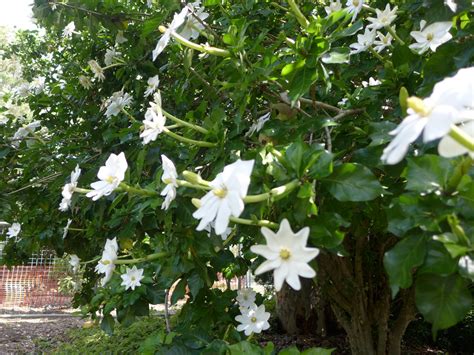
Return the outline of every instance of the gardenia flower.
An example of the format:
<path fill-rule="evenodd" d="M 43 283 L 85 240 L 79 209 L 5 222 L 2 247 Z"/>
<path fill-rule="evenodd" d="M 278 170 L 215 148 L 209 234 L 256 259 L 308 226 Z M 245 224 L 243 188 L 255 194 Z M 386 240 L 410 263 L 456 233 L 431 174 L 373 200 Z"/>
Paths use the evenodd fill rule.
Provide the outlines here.
<path fill-rule="evenodd" d="M 369 17 L 368 16 L 367 20 L 372 23 L 367 26 L 367 27 L 375 29 L 379 29 L 390 26 L 392 22 L 396 19 L 397 15 L 395 14 L 398 8 L 396 5 L 391 11 L 390 6 L 390 4 L 387 4 L 385 9 L 382 11 L 379 9 L 375 9 L 377 18 Z"/>
<path fill-rule="evenodd" d="M 123 30 L 119 30 L 117 33 L 115 40 L 115 43 L 119 45 L 124 43 L 128 41 L 128 39 L 124 37 Z"/>
<path fill-rule="evenodd" d="M 103 196 L 107 196 L 111 194 L 120 184 L 124 180 L 126 171 L 128 166 L 125 156 L 122 151 L 119 155 L 111 154 L 107 160 L 104 166 L 100 167 L 99 171 L 97 175 L 100 180 L 91 184 L 91 186 L 94 190 L 87 193 L 86 196 L 91 197 L 94 202 Z"/>
<path fill-rule="evenodd" d="M 85 89 L 89 89 L 92 88 L 92 83 L 90 78 L 83 75 L 80 75 L 79 78 L 79 82 Z"/>
<path fill-rule="evenodd" d="M 105 80 L 105 77 L 104 72 L 100 65 L 94 60 L 89 60 L 88 63 L 89 66 L 94 75 L 94 77 L 101 81 Z"/>
<path fill-rule="evenodd" d="M 7 237 L 10 238 L 16 238 L 19 234 L 21 230 L 21 224 L 16 222 L 15 222 L 8 228 L 7 233 Z"/>
<path fill-rule="evenodd" d="M 41 122 L 39 121 L 34 121 L 24 126 L 19 128 L 15 133 L 12 139 L 12 145 L 16 147 L 18 147 L 21 141 L 22 140 L 30 134 L 34 133 L 38 127 L 39 128 L 41 126 Z"/>
<path fill-rule="evenodd" d="M 71 171 L 71 178 L 70 183 L 68 183 L 63 186 L 62 193 L 63 198 L 60 204 L 59 210 L 62 211 L 66 211 L 70 207 L 71 203 L 72 196 L 77 186 L 78 177 L 79 179 L 81 172 L 81 168 L 80 170 L 79 165 L 76 165 L 76 167 L 72 173 Z"/>
<path fill-rule="evenodd" d="M 74 21 L 72 21 L 64 28 L 62 33 L 63 37 L 71 37 L 75 30 L 75 25 Z"/>
<path fill-rule="evenodd" d="M 277 234 L 267 228 L 262 227 L 261 232 L 266 239 L 267 245 L 255 245 L 251 247 L 251 251 L 268 259 L 256 269 L 255 274 L 258 275 L 273 270 L 275 290 L 280 291 L 285 280 L 294 290 L 300 290 L 301 286 L 299 276 L 307 278 L 313 278 L 316 274 L 314 270 L 307 264 L 319 254 L 319 249 L 306 247 L 308 237 L 310 229 L 306 227 L 294 234 L 287 219 L 283 219 Z"/>
<path fill-rule="evenodd" d="M 114 93 L 113 94 L 107 101 L 107 109 L 105 113 L 106 117 L 115 116 L 119 114 L 122 110 L 132 102 L 132 97 L 127 93 L 123 93 L 123 91 L 119 91 Z"/>
<path fill-rule="evenodd" d="M 325 12 L 326 10 L 327 15 L 329 15 L 334 12 L 339 11 L 342 9 L 342 5 L 340 1 L 341 0 L 337 0 L 335 1 L 331 1 L 328 6 L 325 7 Z"/>
<path fill-rule="evenodd" d="M 36 94 L 38 94 L 44 91 L 45 86 L 45 82 L 46 78 L 44 76 L 41 76 L 34 78 L 32 82 L 30 84 L 30 90 Z"/>
<path fill-rule="evenodd" d="M 235 320 L 242 324 L 237 325 L 237 331 L 244 331 L 245 336 L 248 336 L 253 333 L 260 333 L 264 330 L 268 330 L 270 326 L 268 320 L 270 317 L 270 313 L 265 311 L 265 307 L 263 304 L 258 307 L 255 304 L 246 311 L 242 312 L 242 314 L 235 317 Z"/>
<path fill-rule="evenodd" d="M 101 280 L 101 285 L 103 286 L 109 281 L 112 276 L 115 269 L 115 262 L 117 259 L 118 245 L 115 237 L 114 239 L 111 240 L 107 239 L 103 252 L 101 259 L 95 267 L 95 271 L 100 274 L 106 274 Z"/>
<path fill-rule="evenodd" d="M 189 7 L 185 6 L 180 13 L 175 13 L 173 19 L 171 23 L 167 29 L 163 34 L 157 44 L 156 48 L 153 50 L 152 55 L 153 61 L 155 61 L 158 55 L 165 49 L 169 42 L 171 37 L 171 33 L 177 30 L 184 22 L 189 11 Z"/>
<path fill-rule="evenodd" d="M 258 133 L 263 127 L 266 122 L 270 120 L 271 114 L 269 111 L 268 113 L 267 113 L 259 118 L 258 118 L 257 122 L 256 122 L 253 124 L 245 135 L 247 138 L 255 133 Z"/>
<path fill-rule="evenodd" d="M 182 27 L 177 33 L 181 36 L 187 39 L 195 39 L 199 37 L 200 32 L 205 28 L 202 23 L 209 15 L 208 13 L 204 12 L 204 8 L 200 8 L 200 0 L 186 6 L 192 11 L 187 14 L 186 21 Z M 197 20 L 198 17 L 201 21 Z"/>
<path fill-rule="evenodd" d="M 147 97 L 152 94 L 157 90 L 160 81 L 158 75 L 156 75 L 154 76 L 149 78 L 147 81 L 148 86 L 146 91 L 145 92 L 145 97 Z"/>
<path fill-rule="evenodd" d="M 74 255 L 70 255 L 70 258 L 69 263 L 72 267 L 74 273 L 76 273 L 78 271 L 80 264 L 80 259 L 77 255 L 73 254 Z"/>
<path fill-rule="evenodd" d="M 238 303 L 240 307 L 249 308 L 253 305 L 254 305 L 256 297 L 256 292 L 254 291 L 250 288 L 243 288 L 245 289 L 238 290 L 236 300 Z"/>
<path fill-rule="evenodd" d="M 239 217 L 244 208 L 243 198 L 247 195 L 248 187 L 250 183 L 250 177 L 254 164 L 254 160 L 245 161 L 239 160 L 225 167 L 222 173 L 219 173 L 213 181 L 209 184 L 212 189 L 200 201 L 200 207 L 193 213 L 193 217 L 201 220 L 197 228 L 199 231 L 205 229 L 210 222 L 215 221 L 215 231 L 219 236 L 227 230 L 230 216 Z"/>
<path fill-rule="evenodd" d="M 126 273 L 121 275 L 122 280 L 121 286 L 125 286 L 125 290 L 127 290 L 130 288 L 133 290 L 137 287 L 141 285 L 140 281 L 145 277 L 143 275 L 144 269 L 139 269 L 135 266 L 134 265 L 131 269 L 129 268 L 126 269 Z"/>
<path fill-rule="evenodd" d="M 407 111 L 408 115 L 397 128 L 389 133 L 396 136 L 389 145 L 385 148 L 381 160 L 388 164 L 397 164 L 405 155 L 408 150 L 410 144 L 415 141 L 423 131 L 423 141 L 428 142 L 446 136 L 449 132 L 452 124 L 461 123 L 464 121 L 468 121 L 474 118 L 474 67 L 459 70 L 455 76 L 446 78 L 434 86 L 432 94 L 428 98 L 424 99 L 413 97 L 408 99 L 407 102 L 409 107 Z M 441 151 L 448 156 L 453 142 L 446 138 L 441 146 Z M 452 154 L 461 150 L 454 150 Z M 444 150 L 445 144 L 448 150 Z M 467 129 L 471 126 L 467 124 Z M 459 128 L 463 129 L 463 125 Z"/>
<path fill-rule="evenodd" d="M 353 14 L 352 18 L 352 22 L 354 21 L 358 14 L 361 10 L 364 3 L 364 0 L 348 0 L 346 3 L 346 9 L 349 14 Z"/>
<path fill-rule="evenodd" d="M 449 32 L 452 26 L 452 22 L 436 22 L 425 27 L 426 21 L 422 20 L 420 23 L 420 31 L 413 31 L 409 34 L 415 39 L 417 43 L 412 44 L 408 47 L 415 51 L 419 54 L 423 54 L 430 48 L 434 53 L 438 47 L 443 44 L 449 41 L 453 37 Z"/>
<path fill-rule="evenodd" d="M 109 48 L 108 50 L 107 48 L 104 58 L 104 63 L 108 66 L 112 64 L 115 60 L 116 59 L 120 57 L 121 53 L 116 51 L 115 48 Z"/>
<path fill-rule="evenodd" d="M 356 54 L 366 50 L 374 43 L 376 35 L 376 31 L 372 30 L 367 27 L 366 26 L 364 33 L 362 34 L 358 34 L 357 36 L 358 42 L 356 43 L 350 44 L 350 48 L 354 49 L 352 51 L 351 49 L 351 54 Z"/>
<path fill-rule="evenodd" d="M 63 239 L 65 239 L 68 233 L 69 228 L 72 222 L 72 219 L 68 219 L 67 223 L 63 230 Z"/>
<path fill-rule="evenodd" d="M 438 147 L 438 151 L 441 156 L 448 158 L 454 157 L 468 153 L 474 159 L 474 151 L 470 151 L 464 146 L 460 144 L 448 135 L 445 135 L 440 141 Z M 472 120 L 462 122 L 458 127 L 467 135 L 474 139 L 474 116 Z"/>
<path fill-rule="evenodd" d="M 161 208 L 167 210 L 169 207 L 171 202 L 175 199 L 176 195 L 176 189 L 178 186 L 177 181 L 178 175 L 175 166 L 172 161 L 163 154 L 161 156 L 162 160 L 163 174 L 161 178 L 162 182 L 166 184 L 166 187 L 161 191 L 161 196 L 166 196 Z"/>
<path fill-rule="evenodd" d="M 143 121 L 144 125 L 144 129 L 140 136 L 143 140 L 143 144 L 147 144 L 152 141 L 156 140 L 158 135 L 164 130 L 166 121 L 166 117 L 163 115 L 161 107 L 161 97 L 160 92 L 154 93 L 154 102 L 150 102 L 150 106 L 147 110 L 145 114 L 145 120 Z"/>
<path fill-rule="evenodd" d="M 379 53 L 384 49 L 390 46 L 393 40 L 393 36 L 389 33 L 386 34 L 388 35 L 385 35 L 377 30 L 377 34 L 378 40 L 375 40 L 373 44 L 375 45 L 374 50 Z"/>

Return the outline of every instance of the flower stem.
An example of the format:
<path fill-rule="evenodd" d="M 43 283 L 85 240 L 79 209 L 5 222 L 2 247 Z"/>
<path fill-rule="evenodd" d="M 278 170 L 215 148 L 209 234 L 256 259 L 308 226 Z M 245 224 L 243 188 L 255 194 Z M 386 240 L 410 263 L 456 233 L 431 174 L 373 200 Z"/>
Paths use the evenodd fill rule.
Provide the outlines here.
<path fill-rule="evenodd" d="M 123 66 L 126 64 L 124 63 L 116 63 L 112 64 L 108 66 L 102 68 L 102 70 L 104 70 L 119 66 Z"/>
<path fill-rule="evenodd" d="M 232 222 L 238 224 L 249 225 L 265 227 L 276 229 L 280 226 L 278 224 L 267 220 L 254 220 L 239 218 L 231 216 L 229 219 Z"/>
<path fill-rule="evenodd" d="M 87 189 L 75 187 L 74 190 L 74 192 L 77 192 L 82 194 L 86 194 L 94 190 L 88 189 Z"/>
<path fill-rule="evenodd" d="M 454 125 L 452 125 L 449 134 L 449 136 L 455 140 L 455 141 L 474 153 L 474 139 L 458 127 Z"/>
<path fill-rule="evenodd" d="M 200 175 L 187 170 L 186 170 L 182 172 L 182 174 L 186 181 L 191 182 L 189 183 L 201 185 L 208 187 L 210 186 L 210 182 L 206 180 L 203 179 Z"/>
<path fill-rule="evenodd" d="M 226 57 L 230 57 L 230 52 L 227 50 L 206 45 L 200 45 L 188 40 L 176 33 L 176 32 L 172 31 L 171 34 L 177 41 L 185 46 L 198 51 L 218 56 Z M 159 26 L 160 32 L 164 33 L 168 29 L 164 26 Z"/>
<path fill-rule="evenodd" d="M 82 264 L 87 264 L 96 262 L 100 260 L 101 258 L 101 256 L 99 256 L 97 257 L 87 261 L 81 262 L 79 263 Z"/>
<path fill-rule="evenodd" d="M 181 126 L 184 126 L 195 130 L 204 134 L 208 134 L 209 132 L 208 130 L 204 128 L 197 125 L 192 124 L 188 122 L 182 120 L 172 115 L 166 111 L 162 108 L 161 109 L 163 114 L 169 119 L 173 121 Z"/>
<path fill-rule="evenodd" d="M 190 144 L 195 145 L 201 147 L 216 147 L 218 143 L 213 143 L 204 141 L 200 141 L 187 138 L 179 135 L 165 128 L 163 132 L 169 136 L 181 142 Z"/>
<path fill-rule="evenodd" d="M 288 0 L 288 3 L 291 9 L 297 20 L 304 29 L 305 29 L 309 26 L 309 22 L 301 11 L 300 9 L 294 0 Z"/>
<path fill-rule="evenodd" d="M 80 232 L 84 231 L 87 231 L 87 229 L 78 228 L 74 228 L 70 227 L 67 229 L 70 231 L 82 231 Z"/>
<path fill-rule="evenodd" d="M 246 203 L 256 203 L 268 200 L 269 199 L 277 199 L 282 197 L 286 195 L 300 185 L 300 181 L 296 179 L 286 184 L 272 189 L 268 192 L 256 195 L 248 195 L 242 199 Z"/>
<path fill-rule="evenodd" d="M 393 65 L 392 63 L 384 58 L 377 52 L 371 47 L 369 45 L 368 49 L 370 53 L 371 52 L 377 59 L 379 59 L 382 63 L 387 64 L 392 67 Z"/>
<path fill-rule="evenodd" d="M 126 110 L 124 109 L 126 108 L 122 108 L 121 111 L 127 115 L 132 123 L 137 122 L 137 120 Z"/>
<path fill-rule="evenodd" d="M 145 190 L 147 189 L 138 188 L 130 186 L 125 183 L 121 182 L 119 186 L 120 189 L 125 192 L 138 195 L 156 197 L 154 196 L 159 196 L 159 193 L 155 191 Z"/>
<path fill-rule="evenodd" d="M 176 180 L 177 184 L 180 186 L 196 189 L 205 190 L 211 190 L 212 188 L 208 186 L 194 184 L 190 182 L 182 180 Z"/>
<path fill-rule="evenodd" d="M 117 265 L 126 264 L 135 264 L 143 262 L 155 260 L 169 255 L 169 253 L 165 252 L 158 252 L 160 253 L 156 253 L 148 255 L 144 257 L 133 259 L 117 260 L 113 263 Z"/>
<path fill-rule="evenodd" d="M 398 36 L 396 32 L 391 26 L 387 26 L 386 28 L 389 33 L 403 46 L 405 46 L 405 42 Z"/>

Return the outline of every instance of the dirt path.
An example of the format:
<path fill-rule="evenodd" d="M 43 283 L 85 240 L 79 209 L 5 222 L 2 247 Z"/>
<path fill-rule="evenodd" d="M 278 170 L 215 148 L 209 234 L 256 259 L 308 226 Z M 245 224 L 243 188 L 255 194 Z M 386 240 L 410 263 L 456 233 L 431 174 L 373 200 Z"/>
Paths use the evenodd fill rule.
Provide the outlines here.
<path fill-rule="evenodd" d="M 41 340 L 53 345 L 64 339 L 65 334 L 70 328 L 82 326 L 84 321 L 80 318 L 67 315 L 59 317 L 44 315 L 46 316 L 11 318 L 15 316 L 4 317 L 0 317 L 0 354 L 22 354 L 35 352 L 35 341 Z"/>

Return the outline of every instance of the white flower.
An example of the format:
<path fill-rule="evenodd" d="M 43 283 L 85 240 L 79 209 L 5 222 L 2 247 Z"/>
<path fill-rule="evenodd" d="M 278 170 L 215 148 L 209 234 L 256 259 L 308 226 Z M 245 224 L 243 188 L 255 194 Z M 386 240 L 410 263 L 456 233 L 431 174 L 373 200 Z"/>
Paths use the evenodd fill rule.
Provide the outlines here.
<path fill-rule="evenodd" d="M 153 5 L 153 2 L 152 4 L 153 0 L 147 0 L 147 5 L 150 9 Z"/>
<path fill-rule="evenodd" d="M 46 78 L 44 76 L 41 76 L 34 78 L 32 82 L 30 84 L 30 90 L 36 94 L 38 94 L 44 91 L 45 86 L 45 82 Z"/>
<path fill-rule="evenodd" d="M 250 288 L 243 288 L 245 289 L 238 290 L 236 300 L 238 303 L 240 307 L 249 308 L 255 303 L 256 295 L 255 291 L 254 291 Z"/>
<path fill-rule="evenodd" d="M 147 85 L 148 83 L 147 89 L 145 92 L 145 97 L 147 97 L 152 94 L 157 90 L 160 81 L 158 75 L 154 75 L 156 76 L 150 77 L 147 81 Z"/>
<path fill-rule="evenodd" d="M 342 9 L 342 5 L 340 1 L 341 0 L 338 0 L 334 1 L 330 1 L 329 5 L 325 7 L 325 12 L 326 10 L 327 15 L 329 15 L 334 12 L 339 11 Z"/>
<path fill-rule="evenodd" d="M 245 161 L 239 160 L 225 167 L 222 173 L 219 173 L 214 180 L 210 182 L 211 189 L 200 201 L 200 207 L 193 213 L 193 217 L 201 220 L 196 230 L 204 230 L 208 224 L 215 220 L 215 228 L 216 234 L 220 235 L 226 231 L 230 216 L 239 217 L 244 208 L 243 198 L 247 195 L 248 187 L 250 183 L 250 177 L 254 164 L 254 160 Z"/>
<path fill-rule="evenodd" d="M 364 0 L 348 0 L 346 3 L 346 9 L 349 14 L 353 14 L 352 18 L 352 22 L 354 21 L 358 14 L 361 10 L 363 5 L 364 5 Z"/>
<path fill-rule="evenodd" d="M 71 172 L 71 178 L 70 183 L 68 183 L 63 186 L 62 193 L 63 198 L 60 204 L 59 210 L 64 211 L 65 211 L 70 207 L 71 203 L 72 196 L 77 186 L 78 177 L 79 179 L 81 172 L 81 168 L 80 170 L 79 165 L 76 165 L 75 171 Z"/>
<path fill-rule="evenodd" d="M 7 237 L 10 238 L 14 238 L 16 239 L 19 234 L 21 230 L 21 224 L 16 222 L 15 222 L 8 228 L 7 233 Z"/>
<path fill-rule="evenodd" d="M 74 21 L 72 21 L 64 28 L 62 33 L 63 37 L 71 37 L 75 30 L 75 25 Z"/>
<path fill-rule="evenodd" d="M 474 151 L 470 151 L 464 146 L 460 144 L 448 135 L 445 135 L 440 141 L 438 147 L 438 151 L 441 156 L 448 158 L 454 157 L 468 153 L 474 159 Z M 465 122 L 458 126 L 464 133 L 474 139 L 474 119 L 469 121 Z"/>
<path fill-rule="evenodd" d="M 259 118 L 258 118 L 257 122 L 256 122 L 253 124 L 245 135 L 247 138 L 255 133 L 258 133 L 263 127 L 266 122 L 270 120 L 271 116 L 271 113 L 269 112 L 267 113 Z"/>
<path fill-rule="evenodd" d="M 294 290 L 300 290 L 301 286 L 299 276 L 307 278 L 313 278 L 316 274 L 314 270 L 307 264 L 319 254 L 319 249 L 306 247 L 308 237 L 310 229 L 306 227 L 294 234 L 287 219 L 283 219 L 280 225 L 278 232 L 276 233 L 264 227 L 260 230 L 266 239 L 267 245 L 255 245 L 251 247 L 251 251 L 268 259 L 256 269 L 255 274 L 258 275 L 273 270 L 275 290 L 280 291 L 285 280 Z"/>
<path fill-rule="evenodd" d="M 21 127 L 17 130 L 12 138 L 12 144 L 13 146 L 18 147 L 21 141 L 22 140 L 29 135 L 35 132 L 37 128 L 41 127 L 41 122 L 39 121 L 34 121 L 30 123 Z"/>
<path fill-rule="evenodd" d="M 90 78 L 86 76 L 82 75 L 80 75 L 78 79 L 79 79 L 79 83 L 86 89 L 88 89 L 92 88 L 92 83 Z"/>
<path fill-rule="evenodd" d="M 143 275 L 144 269 L 139 269 L 135 266 L 134 265 L 131 269 L 129 268 L 126 269 L 126 273 L 121 275 L 122 280 L 121 286 L 125 286 L 125 290 L 127 290 L 130 288 L 133 290 L 137 287 L 141 285 L 140 281 L 145 277 Z"/>
<path fill-rule="evenodd" d="M 105 80 L 105 77 L 104 72 L 100 65 L 94 60 L 89 60 L 88 63 L 89 66 L 94 75 L 94 77 L 101 81 Z"/>
<path fill-rule="evenodd" d="M 165 49 L 169 42 L 171 37 L 171 33 L 177 30 L 184 22 L 189 11 L 189 7 L 185 6 L 180 13 L 175 13 L 173 19 L 171 23 L 162 36 L 158 42 L 156 47 L 153 51 L 152 56 L 154 62 L 158 55 Z"/>
<path fill-rule="evenodd" d="M 104 63 L 108 66 L 112 64 L 116 60 L 114 59 L 120 58 L 121 53 L 116 51 L 115 48 L 109 48 L 108 50 L 107 48 L 104 58 Z"/>
<path fill-rule="evenodd" d="M 175 167 L 172 161 L 163 154 L 161 156 L 162 160 L 163 174 L 161 178 L 162 182 L 166 184 L 166 187 L 161 191 L 161 196 L 166 196 L 161 208 L 167 210 L 169 207 L 171 202 L 175 199 L 176 195 L 176 189 L 178 186 L 177 181 L 178 175 Z"/>
<path fill-rule="evenodd" d="M 208 13 L 204 12 L 204 9 L 198 7 L 199 3 L 197 1 L 196 3 L 187 5 L 193 13 L 189 13 L 186 18 L 186 22 L 179 31 L 177 31 L 178 34 L 187 39 L 194 39 L 198 38 L 200 33 L 205 27 L 201 22 L 204 22 L 209 15 Z M 196 18 L 197 16 L 201 21 Z"/>
<path fill-rule="evenodd" d="M 94 202 L 103 196 L 107 196 L 111 194 L 119 185 L 123 181 L 125 177 L 125 173 L 128 167 L 127 161 L 123 152 L 118 155 L 112 153 L 105 163 L 105 165 L 100 168 L 97 176 L 101 180 L 91 184 L 91 186 L 94 190 L 86 194 L 87 197 L 91 197 Z"/>
<path fill-rule="evenodd" d="M 160 92 L 154 93 L 154 102 L 150 102 L 150 106 L 147 110 L 145 114 L 144 127 L 144 131 L 140 135 L 141 138 L 143 138 L 143 144 L 147 144 L 152 141 L 156 140 L 158 135 L 164 130 L 166 121 L 166 117 L 163 115 L 161 107 L 161 97 Z"/>
<path fill-rule="evenodd" d="M 214 228 L 215 230 L 215 221 L 214 221 L 210 223 L 203 229 L 206 230 L 208 232 L 208 236 L 211 237 L 211 233 Z M 226 240 L 228 236 L 232 233 L 232 229 L 230 228 L 226 228 L 224 232 L 220 234 L 222 240 Z"/>
<path fill-rule="evenodd" d="M 80 265 L 80 259 L 77 255 L 73 254 L 74 255 L 70 255 L 70 258 L 69 263 L 72 267 L 73 269 L 73 271 L 75 274 L 78 270 Z"/>
<path fill-rule="evenodd" d="M 122 110 L 132 102 L 132 97 L 127 93 L 123 93 L 123 91 L 120 91 L 113 93 L 113 95 L 108 99 L 106 104 L 108 105 L 105 113 L 106 117 L 115 116 L 119 114 Z"/>
<path fill-rule="evenodd" d="M 376 31 L 372 30 L 367 27 L 366 27 L 363 34 L 358 34 L 357 37 L 358 42 L 356 43 L 350 44 L 350 48 L 354 49 L 352 51 L 351 49 L 351 54 L 356 54 L 366 50 L 374 43 L 376 35 Z"/>
<path fill-rule="evenodd" d="M 102 255 L 101 259 L 96 266 L 95 269 L 96 272 L 105 274 L 101 281 L 101 285 L 103 286 L 109 281 L 112 276 L 115 269 L 115 262 L 117 259 L 118 245 L 115 237 L 114 239 L 111 240 L 107 239 Z"/>
<path fill-rule="evenodd" d="M 430 48 L 434 53 L 438 47 L 443 44 L 449 41 L 453 37 L 449 32 L 452 26 L 452 22 L 436 22 L 425 27 L 426 21 L 422 20 L 420 23 L 420 31 L 413 31 L 409 34 L 415 39 L 417 43 L 412 44 L 408 47 L 415 51 L 419 54 L 423 54 Z"/>
<path fill-rule="evenodd" d="M 388 164 L 396 164 L 402 160 L 408 150 L 410 144 L 417 139 L 419 135 L 423 132 L 423 141 L 428 142 L 442 137 L 448 134 L 452 124 L 459 123 L 470 120 L 474 115 L 474 67 L 459 70 L 455 76 L 446 78 L 434 86 L 432 94 L 427 98 L 423 100 L 415 97 L 408 99 L 408 115 L 397 128 L 389 133 L 396 136 L 389 145 L 385 148 L 381 160 Z M 460 150 L 454 150 L 457 144 L 452 145 L 453 142 L 447 137 L 441 146 L 441 152 L 448 155 L 451 150 L 453 155 Z"/>
<path fill-rule="evenodd" d="M 377 34 L 378 40 L 375 40 L 373 44 L 375 45 L 374 50 L 379 53 L 384 49 L 390 46 L 393 40 L 393 36 L 389 33 L 387 33 L 387 35 L 382 34 L 381 32 L 377 31 Z"/>
<path fill-rule="evenodd" d="M 381 81 L 377 80 L 379 79 L 375 79 L 372 77 L 370 77 L 368 82 L 366 81 L 362 81 L 362 85 L 365 89 L 367 87 L 377 86 L 381 85 Z"/>
<path fill-rule="evenodd" d="M 128 39 L 124 37 L 124 35 L 123 30 L 119 30 L 116 35 L 115 42 L 115 43 L 119 45 L 124 43 L 128 41 Z"/>
<path fill-rule="evenodd" d="M 63 230 L 63 239 L 65 239 L 68 233 L 69 228 L 72 222 L 72 219 L 68 219 L 67 223 Z"/>
<path fill-rule="evenodd" d="M 368 16 L 367 20 L 372 23 L 367 26 L 367 27 L 375 29 L 379 29 L 390 26 L 392 22 L 396 19 L 397 15 L 395 14 L 398 8 L 396 5 L 391 11 L 390 6 L 390 4 L 387 4 L 385 9 L 382 11 L 379 9 L 375 9 L 377 18 L 369 17 Z"/>
<path fill-rule="evenodd" d="M 237 331 L 244 331 L 245 336 L 248 336 L 253 333 L 260 333 L 264 330 L 268 330 L 270 326 L 268 320 L 270 317 L 270 313 L 265 312 L 265 306 L 261 304 L 258 308 L 255 304 L 252 307 L 242 313 L 242 314 L 235 317 L 235 320 L 242 324 L 237 325 Z"/>

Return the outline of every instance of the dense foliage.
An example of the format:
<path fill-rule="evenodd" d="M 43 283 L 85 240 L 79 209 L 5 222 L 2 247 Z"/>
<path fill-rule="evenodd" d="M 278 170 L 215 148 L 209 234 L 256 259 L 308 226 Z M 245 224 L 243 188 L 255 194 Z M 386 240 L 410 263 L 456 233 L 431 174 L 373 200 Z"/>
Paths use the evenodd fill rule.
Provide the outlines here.
<path fill-rule="evenodd" d="M 318 252 L 310 252 L 308 248 L 318 248 L 320 254 L 308 264 L 316 271 L 314 283 L 347 333 L 354 353 L 398 352 L 403 333 L 418 311 L 433 325 L 433 332 L 457 324 L 473 306 L 469 286 L 474 279 L 474 171 L 469 154 L 446 157 L 441 142 L 456 122 L 453 133 L 471 126 L 474 110 L 473 86 L 459 74 L 455 89 L 466 94 L 466 117 L 452 117 L 452 110 L 441 118 L 449 123 L 446 132 L 424 142 L 416 136 L 406 158 L 402 147 L 396 147 L 399 160 L 383 150 L 395 138 L 390 134 L 404 117 L 418 115 L 418 122 L 435 121 L 418 100 L 431 95 L 435 84 L 472 65 L 474 57 L 473 7 L 470 1 L 348 1 L 353 8 L 337 10 L 337 2 L 204 1 L 202 4 L 187 5 L 172 1 L 35 1 L 34 13 L 43 33 L 19 32 L 16 42 L 4 48 L 4 57 L 18 59 L 22 64 L 22 77 L 30 83 L 27 92 L 13 89 L 4 100 L 28 104 L 33 116 L 14 115 L 9 108 L 2 113 L 7 118 L 1 128 L 0 219 L 21 224 L 21 233 L 11 232 L 6 249 L 9 265 L 21 261 L 32 250 L 41 246 L 76 255 L 84 262 L 82 290 L 74 297 L 85 313 L 103 312 L 102 328 L 110 330 L 115 322 L 109 313 L 116 309 L 118 321 L 130 325 L 136 317 L 148 313 L 148 304 L 163 303 L 167 291 L 173 286 L 172 304 L 188 294 L 174 331 L 190 339 L 175 346 L 200 350 L 209 343 L 200 343 L 196 334 L 207 340 L 210 333 L 232 344 L 245 338 L 229 325 L 241 313 L 235 303 L 236 291 L 212 289 L 218 271 L 229 278 L 255 271 L 267 258 L 262 246 L 279 236 L 286 219 L 298 238 L 309 237 L 307 250 L 295 251 L 292 245 L 282 246 L 275 255 L 285 262 L 294 253 L 313 257 L 274 272 L 276 289 L 283 278 L 296 289 L 299 276 L 312 277 L 307 264 Z M 216 231 L 225 230 L 230 219 L 230 235 L 222 237 L 213 231 L 196 230 L 210 212 L 200 208 L 205 204 L 204 195 L 226 202 L 227 189 L 242 191 L 216 219 Z M 383 10 L 389 2 L 396 15 L 385 28 L 379 27 L 379 42 L 391 33 L 396 37 L 375 46 L 375 9 Z M 64 183 L 78 164 L 81 170 L 76 189 L 73 185 L 71 206 L 59 208 Z M 145 270 L 140 286 L 129 289 L 131 264 Z M 111 190 L 85 193 L 98 178 Z M 113 260 L 98 270 L 107 275 L 101 284 L 94 268 L 99 260 Z M 464 132 L 464 148 L 472 153 L 474 132 Z M 224 170 L 232 170 L 218 187 L 208 183 Z M 158 40 L 169 35 L 171 40 L 161 53 L 154 50 Z M 245 162 L 253 160 L 247 193 L 245 185 Z M 174 201 L 159 195 L 164 188 L 177 189 Z M 179 22 L 176 14 L 187 8 L 184 27 L 171 28 Z M 126 166 L 120 158 L 104 167 L 111 154 L 125 153 Z M 165 166 L 163 154 L 175 164 L 178 176 Z M 426 42 L 423 48 L 413 31 L 420 32 Z M 423 33 L 430 25 L 441 24 L 430 33 Z M 103 249 L 107 239 L 119 242 Z M 161 90 L 161 103 L 152 93 Z M 147 80 L 158 75 L 159 83 Z"/>

